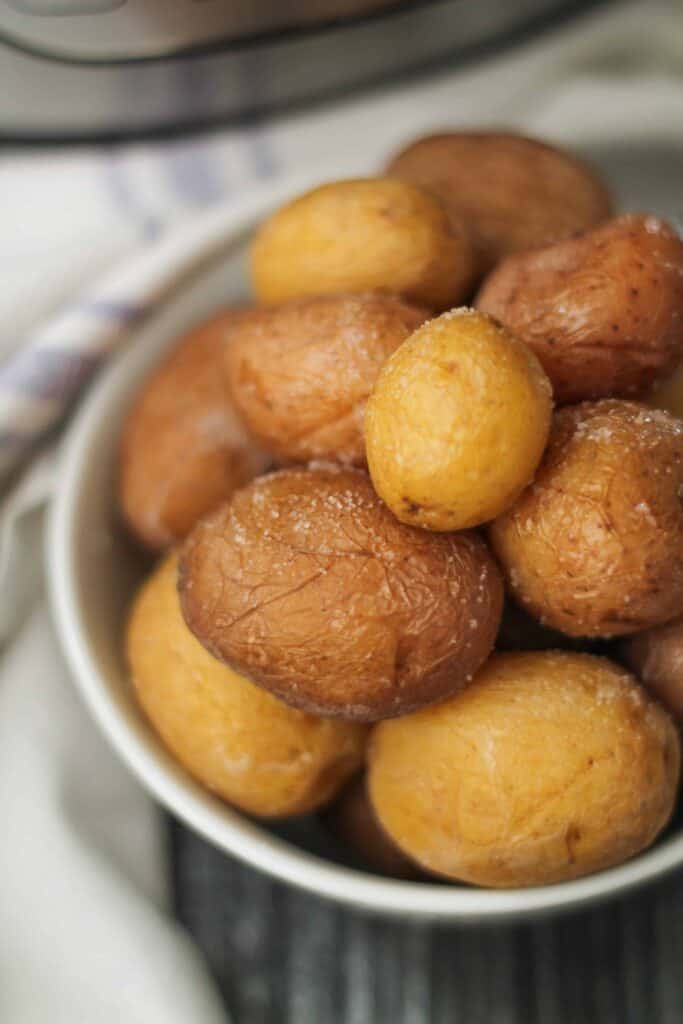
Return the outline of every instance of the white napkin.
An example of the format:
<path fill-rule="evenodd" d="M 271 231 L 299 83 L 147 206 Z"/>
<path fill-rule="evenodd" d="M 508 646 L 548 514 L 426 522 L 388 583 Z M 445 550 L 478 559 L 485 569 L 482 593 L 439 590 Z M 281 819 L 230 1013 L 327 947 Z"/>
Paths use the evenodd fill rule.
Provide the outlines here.
<path fill-rule="evenodd" d="M 33 341 L 100 275 L 186 217 L 219 201 L 239 201 L 260 181 L 338 157 L 340 166 L 381 164 L 387 153 L 411 135 L 448 124 L 513 124 L 562 142 L 611 135 L 678 136 L 683 120 L 683 22 L 679 4 L 633 2 L 610 7 L 508 54 L 457 74 L 450 72 L 257 128 L 164 143 L 9 154 L 0 163 L 1 221 L 0 360 Z M 203 966 L 169 917 L 165 896 L 165 866 L 156 810 L 108 749 L 75 696 L 63 666 L 41 596 L 40 563 L 41 511 L 57 478 L 51 457 L 33 465 L 0 509 L 0 681 L 0 801 L 4 824 L 0 853 L 0 1018 L 14 1024 L 132 1024 L 209 1024 L 226 1018 Z"/>

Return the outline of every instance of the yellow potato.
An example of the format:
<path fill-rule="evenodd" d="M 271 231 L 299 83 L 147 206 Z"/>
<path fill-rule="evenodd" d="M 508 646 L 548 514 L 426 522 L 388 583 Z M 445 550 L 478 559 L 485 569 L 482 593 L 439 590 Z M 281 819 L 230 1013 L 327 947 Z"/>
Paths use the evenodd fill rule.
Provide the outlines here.
<path fill-rule="evenodd" d="M 575 878 L 621 863 L 650 845 L 671 816 L 679 778 L 681 741 L 671 718 L 626 671 L 603 658 L 565 652 L 506 653 L 492 657 L 468 689 L 444 702 L 404 718 L 380 723 L 373 732 L 369 748 L 369 795 L 382 827 L 406 854 L 431 872 L 475 884 L 501 888 L 547 884 Z"/>
<path fill-rule="evenodd" d="M 306 814 L 329 801 L 362 764 L 367 730 L 359 724 L 318 719 L 287 706 L 212 657 L 193 636 L 182 619 L 176 587 L 177 557 L 169 556 L 140 590 L 132 610 L 127 633 L 127 652 L 133 685 L 143 710 L 171 753 L 199 781 L 222 798 L 252 814 L 269 818 Z"/>
<path fill-rule="evenodd" d="M 386 361 L 366 407 L 365 428 L 367 458 L 375 489 L 402 522 L 434 530 L 457 530 L 487 522 L 509 507 L 532 478 L 547 442 L 552 410 L 551 386 L 538 361 L 528 348 L 488 316 L 468 309 L 457 309 L 423 325 Z"/>
<path fill-rule="evenodd" d="M 262 303 L 273 304 L 311 296 L 370 291 L 398 294 L 431 310 L 442 310 L 457 303 L 465 295 L 473 275 L 472 251 L 466 229 L 457 227 L 436 198 L 416 186 L 392 179 L 359 179 L 331 183 L 318 187 L 279 209 L 259 228 L 251 249 L 251 273 L 254 292 Z"/>

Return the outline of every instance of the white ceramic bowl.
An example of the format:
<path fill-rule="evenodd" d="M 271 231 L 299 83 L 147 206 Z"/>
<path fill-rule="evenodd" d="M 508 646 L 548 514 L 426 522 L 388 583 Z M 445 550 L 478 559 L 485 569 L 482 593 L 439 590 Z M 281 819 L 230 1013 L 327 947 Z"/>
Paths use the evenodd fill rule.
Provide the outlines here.
<path fill-rule="evenodd" d="M 371 911 L 404 917 L 476 922 L 527 917 L 548 911 L 573 908 L 621 892 L 683 863 L 683 833 L 675 831 L 647 852 L 624 865 L 586 878 L 543 888 L 497 891 L 455 885 L 387 880 L 320 856 L 325 844 L 313 823 L 294 824 L 280 829 L 254 823 L 201 788 L 167 754 L 139 712 L 127 680 L 122 651 L 124 615 L 142 571 L 140 559 L 118 525 L 114 499 L 118 438 L 125 413 L 142 380 L 182 331 L 217 308 L 245 296 L 244 251 L 249 219 L 265 212 L 288 191 L 281 189 L 253 205 L 248 215 L 212 214 L 213 228 L 221 221 L 225 248 L 175 294 L 97 381 L 76 417 L 68 437 L 48 534 L 48 571 L 54 615 L 63 647 L 78 686 L 102 731 L 139 779 L 163 805 L 216 846 L 273 876 L 320 895 Z M 194 227 L 175 238 L 181 246 L 200 248 L 207 233 Z"/>

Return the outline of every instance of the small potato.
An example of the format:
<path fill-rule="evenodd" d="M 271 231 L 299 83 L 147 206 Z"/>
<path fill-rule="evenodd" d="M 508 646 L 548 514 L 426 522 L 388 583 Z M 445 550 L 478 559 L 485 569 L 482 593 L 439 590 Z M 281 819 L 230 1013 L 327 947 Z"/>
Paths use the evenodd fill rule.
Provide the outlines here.
<path fill-rule="evenodd" d="M 163 550 L 184 537 L 199 518 L 222 502 L 234 490 L 265 469 L 271 458 L 258 448 L 237 416 L 221 371 L 230 332 L 245 314 L 243 310 L 228 310 L 191 331 L 147 381 L 129 413 L 124 429 L 120 456 L 119 501 L 125 521 L 137 538 L 151 550 Z"/>
<path fill-rule="evenodd" d="M 588 234 L 533 252 L 520 254 L 505 261 L 485 281 L 475 305 L 504 323 L 534 350 L 550 378 L 557 403 L 609 396 L 625 397 L 643 395 L 660 379 L 671 373 L 683 356 L 683 244 L 671 227 L 654 216 L 629 215 L 616 219 Z"/>
<path fill-rule="evenodd" d="M 647 398 L 647 402 L 654 407 L 666 410 L 679 419 L 683 419 L 683 366 L 679 366 L 673 374 L 659 385 L 655 389 Z"/>
<path fill-rule="evenodd" d="M 385 173 L 428 189 L 440 198 L 457 223 L 464 221 L 470 229 L 481 272 L 485 273 L 502 259 L 515 252 L 549 244 L 592 227 L 611 216 L 611 201 L 605 186 L 587 164 L 570 154 L 533 139 L 511 133 L 489 132 L 451 132 L 424 137 L 414 141 L 392 159 Z"/>
<path fill-rule="evenodd" d="M 191 634 L 181 616 L 176 586 L 177 558 L 170 555 L 141 589 L 132 608 L 127 635 L 127 654 L 136 695 L 149 720 L 173 755 L 197 780 L 224 799 L 251 814 L 268 817 L 301 815 L 323 806 L 362 765 L 367 730 L 357 724 L 317 719 L 288 707 L 213 658 Z"/>
<path fill-rule="evenodd" d="M 632 633 L 675 618 L 683 606 L 683 424 L 664 412 L 630 402 L 607 400 L 565 408 L 556 413 L 548 448 L 533 485 L 524 492 L 514 506 L 490 526 L 490 538 L 516 600 L 542 622 L 571 636 L 606 636 Z"/>
<path fill-rule="evenodd" d="M 363 179 L 335 182 L 318 187 L 279 209 L 259 228 L 251 249 L 251 273 L 254 292 L 261 303 L 272 304 L 308 296 L 371 291 L 399 294 L 414 303 L 439 311 L 456 304 L 466 293 L 473 271 L 470 243 L 465 228 L 454 225 L 436 198 L 411 184 L 388 179 Z"/>
<path fill-rule="evenodd" d="M 357 776 L 346 787 L 324 815 L 325 824 L 340 842 L 356 854 L 370 868 L 387 876 L 404 879 L 418 878 L 420 873 L 415 864 L 408 859 L 388 837 L 378 824 L 367 796 L 365 781 L 362 776 Z"/>
<path fill-rule="evenodd" d="M 299 462 L 325 458 L 348 464 L 365 464 L 363 418 L 366 401 L 384 360 L 428 317 L 427 311 L 390 296 L 367 294 L 350 296 L 316 297 L 254 312 L 236 327 L 226 354 L 228 380 L 237 407 L 247 425 L 264 445 L 282 460 Z"/>
<path fill-rule="evenodd" d="M 678 732 L 668 714 L 649 698 L 631 675 L 606 659 L 564 652 L 497 654 L 485 666 L 468 689 L 445 702 L 393 722 L 381 722 L 373 731 L 369 748 L 369 796 L 382 827 L 406 854 L 430 872 L 482 886 L 501 888 L 541 885 L 572 879 L 619 864 L 649 846 L 670 819 L 681 770 Z"/>
<path fill-rule="evenodd" d="M 385 363 L 366 407 L 365 427 L 367 458 L 375 489 L 402 522 L 433 530 L 457 530 L 487 522 L 509 506 L 532 478 L 547 441 L 552 409 L 551 387 L 536 357 L 509 332 L 482 314 L 463 308 L 447 313 L 419 328 Z"/>
<path fill-rule="evenodd" d="M 671 622 L 629 637 L 621 642 L 621 654 L 626 662 L 647 687 L 671 712 L 680 724 L 683 724 L 683 618 L 678 618 Z"/>
<path fill-rule="evenodd" d="M 436 536 L 401 526 L 377 497 L 365 472 L 320 467 L 286 470 L 255 480 L 212 516 L 200 522 L 186 542 L 181 559 L 180 590 L 184 618 L 197 637 L 213 653 L 290 704 L 313 713 L 367 721 L 402 714 L 446 696 L 465 685 L 491 651 L 498 627 L 502 602 L 501 576 L 483 541 L 474 534 Z"/>

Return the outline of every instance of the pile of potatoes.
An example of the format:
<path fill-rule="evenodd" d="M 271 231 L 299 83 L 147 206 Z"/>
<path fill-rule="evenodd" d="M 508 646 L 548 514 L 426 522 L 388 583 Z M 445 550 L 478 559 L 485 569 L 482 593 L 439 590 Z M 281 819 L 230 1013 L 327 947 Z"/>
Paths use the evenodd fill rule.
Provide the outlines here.
<path fill-rule="evenodd" d="M 119 507 L 131 532 L 161 559 L 134 601 L 126 636 L 132 685 L 150 722 L 173 755 L 201 784 L 246 813 L 265 818 L 320 813 L 322 822 L 372 870 L 403 878 L 437 877 L 492 887 L 532 886 L 564 881 L 621 863 L 649 846 L 670 820 L 678 789 L 683 711 L 683 421 L 683 375 L 683 244 L 671 226 L 651 214 L 615 215 L 605 184 L 582 160 L 543 143 L 513 134 L 452 132 L 417 140 L 392 159 L 382 177 L 326 183 L 276 210 L 257 230 L 251 249 L 252 305 L 222 312 L 189 334 L 147 382 L 129 412 L 121 447 Z"/>

